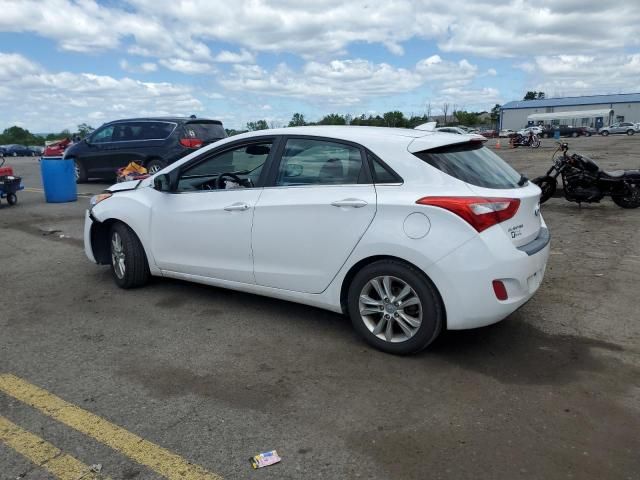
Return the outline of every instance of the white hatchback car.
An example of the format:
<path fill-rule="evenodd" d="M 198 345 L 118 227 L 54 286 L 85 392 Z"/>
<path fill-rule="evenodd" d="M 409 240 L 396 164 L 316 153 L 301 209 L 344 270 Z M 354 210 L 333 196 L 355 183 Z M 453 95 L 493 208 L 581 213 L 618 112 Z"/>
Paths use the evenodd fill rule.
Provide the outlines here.
<path fill-rule="evenodd" d="M 115 282 L 124 289 L 144 285 L 151 275 L 176 278 L 298 302 L 349 315 L 356 330 L 374 347 L 392 353 L 405 354 L 419 351 L 433 341 L 443 329 L 466 329 L 491 324 L 504 318 L 530 299 L 541 283 L 549 253 L 549 234 L 539 210 L 540 191 L 479 141 L 463 136 L 427 131 L 373 127 L 329 126 L 290 128 L 253 132 L 224 139 L 197 151 L 144 180 L 117 184 L 92 199 L 85 223 L 85 251 L 90 260 L 100 264 L 110 264 Z"/>

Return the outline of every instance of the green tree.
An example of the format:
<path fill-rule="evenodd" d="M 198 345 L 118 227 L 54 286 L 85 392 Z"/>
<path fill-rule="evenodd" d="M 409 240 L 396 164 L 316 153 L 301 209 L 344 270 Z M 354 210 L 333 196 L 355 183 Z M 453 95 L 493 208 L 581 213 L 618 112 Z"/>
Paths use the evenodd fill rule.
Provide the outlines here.
<path fill-rule="evenodd" d="M 84 138 L 91 134 L 95 129 L 91 126 L 86 123 L 81 124 L 77 126 L 78 131 L 78 135 L 82 138 Z"/>
<path fill-rule="evenodd" d="M 327 115 L 321 119 L 318 123 L 320 125 L 346 125 L 346 121 L 344 116 L 343 116 L 339 114 L 333 113 Z"/>
<path fill-rule="evenodd" d="M 458 122 L 463 125 L 472 126 L 477 124 L 479 120 L 479 113 L 468 112 L 463 110 L 459 110 L 454 113 L 454 115 Z"/>
<path fill-rule="evenodd" d="M 288 125 L 290 127 L 304 126 L 307 125 L 303 114 L 299 113 L 294 113 L 291 120 Z"/>
<path fill-rule="evenodd" d="M 527 92 L 524 97 L 523 100 L 527 101 L 528 100 L 532 100 L 536 99 L 537 96 L 537 92 L 533 91 L 527 91 Z"/>
<path fill-rule="evenodd" d="M 500 104 L 496 104 L 491 110 L 490 114 L 490 118 L 493 125 L 497 125 L 500 117 L 501 106 Z"/>
<path fill-rule="evenodd" d="M 542 99 L 546 98 L 546 96 L 544 92 L 541 91 L 537 93 L 537 99 Z"/>
<path fill-rule="evenodd" d="M 391 112 L 386 112 L 383 116 L 384 121 L 387 127 L 397 127 L 399 128 L 404 127 L 408 124 L 403 113 L 399 111 L 389 111 Z"/>
<path fill-rule="evenodd" d="M 266 120 L 262 119 L 254 122 L 248 122 L 246 125 L 247 130 L 252 131 L 265 130 L 269 128 L 268 124 Z"/>
<path fill-rule="evenodd" d="M 45 140 L 41 137 L 33 134 L 28 130 L 18 126 L 13 126 L 4 130 L 2 134 L 0 134 L 0 144 L 11 144 L 34 145 L 43 145 Z"/>

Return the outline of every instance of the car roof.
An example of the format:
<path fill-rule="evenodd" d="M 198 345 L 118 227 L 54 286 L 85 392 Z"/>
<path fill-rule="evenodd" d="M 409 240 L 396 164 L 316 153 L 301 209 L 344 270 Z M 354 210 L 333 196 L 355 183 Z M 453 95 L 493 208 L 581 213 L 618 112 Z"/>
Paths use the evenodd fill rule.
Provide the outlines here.
<path fill-rule="evenodd" d="M 206 118 L 176 117 L 178 116 L 168 116 L 166 117 L 141 117 L 121 119 L 114 120 L 106 123 L 106 125 L 123 122 L 146 121 L 176 122 L 177 123 L 196 123 L 200 122 L 215 123 L 222 125 L 222 122 L 218 120 Z"/>
<path fill-rule="evenodd" d="M 384 146 L 386 147 L 393 143 L 412 152 L 430 149 L 452 144 L 468 142 L 469 138 L 456 134 L 401 128 L 378 127 L 368 126 L 304 126 L 273 129 L 248 132 L 230 137 L 225 141 L 233 141 L 246 138 L 275 135 L 295 135 L 325 137 L 357 143 L 374 150 L 376 145 Z"/>

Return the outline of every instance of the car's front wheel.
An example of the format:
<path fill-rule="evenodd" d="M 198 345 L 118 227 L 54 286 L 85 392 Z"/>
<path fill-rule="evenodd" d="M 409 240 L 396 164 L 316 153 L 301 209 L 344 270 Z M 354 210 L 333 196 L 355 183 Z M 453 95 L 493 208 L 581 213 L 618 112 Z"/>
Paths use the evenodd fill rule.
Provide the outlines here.
<path fill-rule="evenodd" d="M 148 162 L 146 167 L 149 174 L 153 175 L 165 167 L 166 165 L 165 163 L 158 159 L 153 159 Z"/>
<path fill-rule="evenodd" d="M 366 266 L 356 274 L 349 288 L 348 297 L 348 308 L 350 317 L 356 331 L 372 346 L 386 352 L 396 354 L 409 354 L 419 352 L 433 342 L 440 332 L 444 322 L 444 309 L 435 287 L 425 275 L 413 267 L 399 261 L 390 259 L 375 262 Z"/>
<path fill-rule="evenodd" d="M 609 131 L 605 131 L 607 130 L 601 132 L 602 137 L 603 136 L 607 136 L 609 135 Z"/>
<path fill-rule="evenodd" d="M 134 232 L 126 225 L 122 223 L 115 223 L 110 232 L 110 239 L 111 269 L 115 283 L 121 288 L 126 289 L 138 287 L 142 286 L 148 282 L 149 276 L 149 269 L 146 256 L 144 250 L 140 241 Z"/>
<path fill-rule="evenodd" d="M 82 164 L 79 160 L 75 159 L 74 160 L 74 172 L 76 183 L 83 183 L 87 181 L 87 175 L 85 167 Z"/>

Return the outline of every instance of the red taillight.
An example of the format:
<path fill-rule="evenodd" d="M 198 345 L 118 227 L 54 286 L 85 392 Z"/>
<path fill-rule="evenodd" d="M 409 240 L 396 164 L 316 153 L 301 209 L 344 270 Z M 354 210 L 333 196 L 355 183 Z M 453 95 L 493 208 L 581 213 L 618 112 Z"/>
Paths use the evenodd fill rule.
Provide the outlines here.
<path fill-rule="evenodd" d="M 481 232 L 492 226 L 512 218 L 516 213 L 520 204 L 520 199 L 504 198 L 468 197 L 433 197 L 423 197 L 416 201 L 417 204 L 439 207 L 448 210 L 464 219 L 466 221 L 479 232 Z"/>
<path fill-rule="evenodd" d="M 503 282 L 499 280 L 493 280 L 492 284 L 495 295 L 498 300 L 503 301 L 507 300 L 508 299 L 508 295 L 506 289 L 506 288 Z"/>
<path fill-rule="evenodd" d="M 203 143 L 204 142 L 200 139 L 192 138 L 181 138 L 180 140 L 180 144 L 188 148 L 198 149 L 198 148 L 202 147 Z"/>

